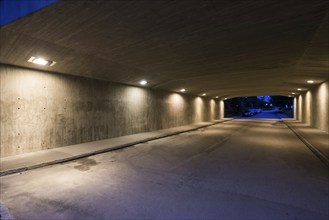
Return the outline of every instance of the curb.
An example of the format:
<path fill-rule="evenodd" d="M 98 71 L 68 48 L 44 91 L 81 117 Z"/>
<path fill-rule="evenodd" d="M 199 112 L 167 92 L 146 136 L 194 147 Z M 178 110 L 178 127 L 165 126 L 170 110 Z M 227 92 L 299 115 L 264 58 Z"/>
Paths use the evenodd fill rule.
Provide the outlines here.
<path fill-rule="evenodd" d="M 287 123 L 285 121 L 284 123 L 298 138 L 312 151 L 315 155 L 317 157 L 328 167 L 329 167 L 329 158 L 328 158 L 321 152 L 315 147 L 310 143 L 301 135 Z"/>
<path fill-rule="evenodd" d="M 229 120 L 225 120 L 217 122 L 212 123 L 208 125 L 204 125 L 194 128 L 181 131 L 174 132 L 161 135 L 154 137 L 128 143 L 109 148 L 107 148 L 82 154 L 61 159 L 38 164 L 24 167 L 11 169 L 2 171 L 0 171 L 0 177 L 9 175 L 26 171 L 44 167 L 75 160 L 91 156 L 108 152 L 125 148 L 150 141 L 159 139 L 184 133 L 191 131 L 193 131 L 218 124 L 233 120 L 234 119 L 227 119 Z"/>

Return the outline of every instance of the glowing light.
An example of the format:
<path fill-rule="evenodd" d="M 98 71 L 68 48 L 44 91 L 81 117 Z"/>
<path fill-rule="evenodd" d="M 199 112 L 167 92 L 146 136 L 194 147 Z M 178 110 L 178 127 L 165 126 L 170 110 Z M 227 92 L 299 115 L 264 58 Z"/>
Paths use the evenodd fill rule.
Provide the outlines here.
<path fill-rule="evenodd" d="M 206 93 L 203 93 L 202 96 L 206 96 Z"/>
<path fill-rule="evenodd" d="M 315 82 L 313 80 L 309 80 L 308 79 L 307 83 L 311 84 Z"/>
<path fill-rule="evenodd" d="M 214 97 L 217 99 L 220 97 L 218 96 Z"/>
<path fill-rule="evenodd" d="M 299 88 L 296 90 L 300 91 L 303 89 Z"/>
<path fill-rule="evenodd" d="M 290 93 L 294 95 L 295 93 L 294 92 Z"/>
<path fill-rule="evenodd" d="M 179 91 L 184 92 L 187 90 L 183 88 Z"/>
<path fill-rule="evenodd" d="M 38 65 L 48 66 L 52 66 L 57 62 L 53 61 L 50 61 L 43 58 L 40 58 L 32 57 L 27 61 Z"/>
<path fill-rule="evenodd" d="M 35 59 L 31 62 L 33 63 L 41 65 L 45 65 L 49 63 L 47 62 L 49 61 L 39 58 Z"/>
<path fill-rule="evenodd" d="M 139 83 L 142 85 L 146 85 L 148 82 L 145 80 L 141 80 Z"/>

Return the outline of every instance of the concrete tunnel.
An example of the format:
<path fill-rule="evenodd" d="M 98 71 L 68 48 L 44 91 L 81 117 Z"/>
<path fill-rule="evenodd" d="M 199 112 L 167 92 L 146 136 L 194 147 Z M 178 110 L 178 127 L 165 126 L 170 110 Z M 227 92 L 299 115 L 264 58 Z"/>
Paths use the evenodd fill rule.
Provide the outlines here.
<path fill-rule="evenodd" d="M 294 118 L 284 122 L 287 126 L 279 140 L 293 131 L 295 139 L 303 142 L 311 151 L 309 156 L 321 162 L 306 172 L 320 173 L 322 183 L 328 183 L 328 177 L 323 170 L 328 164 L 329 101 L 328 68 L 328 1 L 321 0 L 305 1 L 235 1 L 187 0 L 175 1 L 163 0 L 151 1 L 143 0 L 113 1 L 28 0 L 18 1 L 3 0 L 1 4 L 0 55 L 0 118 L 1 180 L 3 185 L 1 204 L 2 215 L 9 218 L 27 216 L 38 218 L 56 217 L 61 219 L 80 218 L 79 214 L 58 216 L 58 212 L 37 214 L 37 205 L 32 207 L 33 214 L 14 205 L 19 198 L 5 195 L 13 186 L 10 178 L 19 178 L 19 173 L 28 173 L 34 181 L 39 180 L 33 172 L 40 172 L 62 163 L 67 163 L 109 151 L 109 146 L 119 149 L 174 135 L 205 129 L 205 135 L 212 126 L 243 126 L 248 123 L 253 126 L 267 126 L 277 121 L 246 120 L 242 121 L 224 118 L 224 99 L 244 96 L 277 95 L 294 97 Z M 244 217 L 222 211 L 213 216 L 205 214 L 190 216 L 182 210 L 168 214 L 141 215 L 142 208 L 130 215 L 110 215 L 103 209 L 95 212 L 103 213 L 102 218 L 216 218 L 243 219 Z M 328 203 L 322 202 L 317 211 L 304 213 L 299 211 L 292 211 L 292 216 L 305 216 L 311 218 L 328 219 L 328 208 L 323 208 Z M 266 215 L 257 216 L 266 208 L 248 213 L 245 217 L 268 219 Z M 311 197 L 308 201 L 328 199 L 328 189 L 324 185 L 322 197 Z M 262 144 L 270 147 L 273 143 L 265 140 Z M 223 127 L 220 132 L 229 132 Z M 236 205 L 228 209 L 237 210 Z M 272 215 L 282 219 L 281 215 Z"/>

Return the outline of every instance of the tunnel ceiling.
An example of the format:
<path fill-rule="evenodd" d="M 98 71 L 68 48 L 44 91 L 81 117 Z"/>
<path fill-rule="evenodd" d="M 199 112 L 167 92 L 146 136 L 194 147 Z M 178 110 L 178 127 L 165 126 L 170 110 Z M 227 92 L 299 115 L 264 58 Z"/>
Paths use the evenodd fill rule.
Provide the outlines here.
<path fill-rule="evenodd" d="M 0 62 L 13 65 L 105 80 L 137 86 L 141 78 L 149 81 L 148 87 L 174 91 L 186 88 L 188 93 L 195 94 L 206 93 L 210 96 L 228 97 L 254 95 L 288 95 L 300 88 L 307 89 L 306 80 L 313 79 L 317 84 L 328 79 L 328 2 L 316 0 L 308 1 L 253 1 L 189 0 L 171 1 L 173 0 L 104 1 L 62 0 L 50 6 L 2 27 L 0 31 L 1 45 Z M 49 67 L 37 66 L 26 61 L 32 56 L 40 56 L 57 62 L 55 66 Z"/>

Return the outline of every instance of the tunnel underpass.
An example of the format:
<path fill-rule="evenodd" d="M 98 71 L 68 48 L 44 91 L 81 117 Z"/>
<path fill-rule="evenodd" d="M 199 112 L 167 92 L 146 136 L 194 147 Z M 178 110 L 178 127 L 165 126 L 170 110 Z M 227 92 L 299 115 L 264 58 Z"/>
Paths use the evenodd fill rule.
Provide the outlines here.
<path fill-rule="evenodd" d="M 110 0 L 43 0 L 0 0 L 0 194 L 0 219 L 15 219 L 328 219 L 329 114 L 328 53 L 328 0 L 298 1 L 265 1 L 159 0 L 155 1 L 133 0 L 122 1 Z"/>

